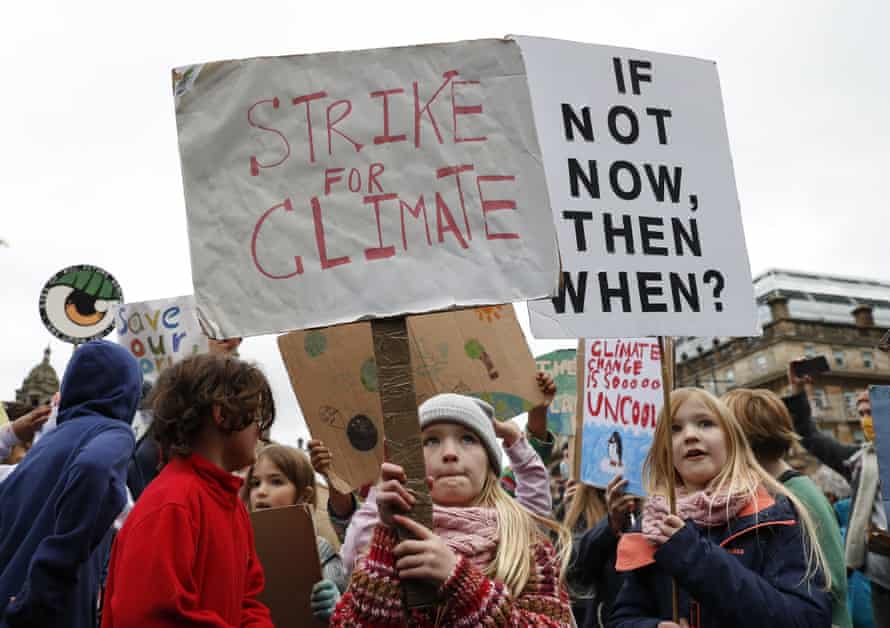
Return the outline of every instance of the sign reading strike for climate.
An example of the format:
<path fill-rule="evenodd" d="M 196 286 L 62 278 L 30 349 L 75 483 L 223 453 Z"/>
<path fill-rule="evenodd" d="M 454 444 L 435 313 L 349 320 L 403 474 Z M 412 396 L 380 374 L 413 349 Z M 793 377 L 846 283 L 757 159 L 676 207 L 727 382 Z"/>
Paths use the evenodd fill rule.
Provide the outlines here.
<path fill-rule="evenodd" d="M 660 335 L 760 335 L 716 67 L 714 62 L 659 53 L 547 39 L 520 37 L 544 163 L 563 267 L 562 285 L 556 297 L 529 304 L 531 329 L 538 338 L 618 337 Z"/>
<path fill-rule="evenodd" d="M 603 488 L 619 472 L 628 480 L 627 492 L 636 495 L 645 495 L 642 480 L 642 466 L 651 445 L 657 419 L 663 403 L 660 350 L 656 338 L 625 338 L 621 339 L 584 339 L 584 373 L 578 375 L 578 389 L 583 401 L 581 476 L 582 482 Z"/>
<path fill-rule="evenodd" d="M 208 351 L 207 337 L 202 333 L 195 314 L 195 303 L 192 295 L 179 297 L 135 303 L 129 303 L 119 306 L 116 313 L 118 342 L 129 350 L 139 362 L 144 380 L 153 383 L 163 369 L 186 357 Z"/>
<path fill-rule="evenodd" d="M 174 71 L 174 89 L 196 300 L 203 326 L 212 337 L 246 336 L 461 306 L 491 304 L 554 296 L 559 272 L 556 239 L 523 62 L 516 41 L 481 40 L 449 44 L 229 61 L 191 66 Z"/>

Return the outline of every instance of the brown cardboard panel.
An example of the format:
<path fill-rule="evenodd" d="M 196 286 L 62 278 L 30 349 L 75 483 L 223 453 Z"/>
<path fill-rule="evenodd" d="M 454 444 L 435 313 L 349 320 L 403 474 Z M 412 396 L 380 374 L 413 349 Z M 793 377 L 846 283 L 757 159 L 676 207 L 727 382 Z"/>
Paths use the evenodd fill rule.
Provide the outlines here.
<path fill-rule="evenodd" d="M 372 340 L 370 322 L 350 324 L 290 333 L 279 337 L 279 347 L 311 435 L 325 442 L 334 457 L 332 481 L 342 492 L 376 480 L 383 457 L 384 420 L 379 391 L 379 367 Z M 456 392 L 478 396 L 492 403 L 499 418 L 507 419 L 544 400 L 535 381 L 536 366 L 512 307 L 507 305 L 475 308 L 407 317 L 415 409 L 425 399 L 442 392 Z"/>
<path fill-rule="evenodd" d="M 369 323 L 357 323 L 321 329 L 294 332 L 278 337 L 279 348 L 312 438 L 323 440 L 333 456 L 331 483 L 342 492 L 347 492 L 375 480 L 383 459 L 383 420 L 377 381 L 376 365 Z"/>
<path fill-rule="evenodd" d="M 256 549 L 265 574 L 265 589 L 258 598 L 270 608 L 274 624 L 278 627 L 293 627 L 322 628 L 325 624 L 315 619 L 311 612 L 310 598 L 313 585 L 322 579 L 312 515 L 308 507 L 300 505 L 256 511 L 251 513 Z"/>

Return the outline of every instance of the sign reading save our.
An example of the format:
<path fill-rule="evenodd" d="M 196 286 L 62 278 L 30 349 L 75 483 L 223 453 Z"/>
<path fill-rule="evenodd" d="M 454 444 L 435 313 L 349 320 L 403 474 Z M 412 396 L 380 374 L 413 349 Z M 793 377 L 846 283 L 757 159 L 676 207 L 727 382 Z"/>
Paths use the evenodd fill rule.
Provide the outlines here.
<path fill-rule="evenodd" d="M 557 288 L 558 258 L 555 233 L 522 57 L 515 41 L 481 40 L 449 44 L 229 61 L 189 66 L 174 71 L 174 88 L 196 299 L 204 328 L 214 337 L 246 336 L 459 306 L 501 303 L 552 296 Z"/>

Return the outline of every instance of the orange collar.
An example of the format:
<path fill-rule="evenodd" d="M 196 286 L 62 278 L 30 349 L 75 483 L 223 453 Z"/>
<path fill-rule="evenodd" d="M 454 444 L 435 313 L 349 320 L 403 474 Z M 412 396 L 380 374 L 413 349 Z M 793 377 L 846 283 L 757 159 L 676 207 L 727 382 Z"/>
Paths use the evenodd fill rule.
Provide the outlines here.
<path fill-rule="evenodd" d="M 655 562 L 654 555 L 658 548 L 653 545 L 639 532 L 624 533 L 618 543 L 615 570 L 620 572 L 635 570 Z M 751 501 L 738 513 L 738 517 L 750 516 L 760 512 L 774 505 L 776 500 L 761 486 L 758 490 L 755 499 Z"/>
<path fill-rule="evenodd" d="M 738 513 L 738 517 L 744 517 L 753 515 L 773 506 L 775 502 L 774 498 L 767 492 L 763 486 L 760 486 L 757 492 L 755 499 L 750 502 Z"/>

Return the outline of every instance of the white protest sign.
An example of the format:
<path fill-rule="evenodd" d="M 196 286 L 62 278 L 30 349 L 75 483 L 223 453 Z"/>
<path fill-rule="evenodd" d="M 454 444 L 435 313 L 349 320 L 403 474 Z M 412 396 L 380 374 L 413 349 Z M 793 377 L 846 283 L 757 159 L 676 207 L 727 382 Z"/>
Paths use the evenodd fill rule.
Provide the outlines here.
<path fill-rule="evenodd" d="M 541 145 L 564 271 L 560 292 L 556 297 L 529 304 L 531 330 L 537 338 L 618 337 L 661 335 L 759 336 L 753 291 L 732 166 L 716 67 L 713 62 L 680 56 L 538 38 L 520 38 Z"/>
<path fill-rule="evenodd" d="M 130 351 L 139 362 L 144 380 L 153 383 L 163 369 L 191 355 L 208 351 L 208 340 L 201 330 L 196 316 L 194 296 L 189 295 L 179 297 L 119 305 L 116 315 L 116 326 L 119 343 Z"/>
<path fill-rule="evenodd" d="M 628 480 L 627 493 L 643 496 L 642 466 L 651 446 L 658 414 L 663 404 L 660 352 L 657 338 L 624 338 L 620 339 L 584 339 L 584 370 L 578 376 L 579 389 L 582 400 L 583 414 L 581 468 L 581 481 L 594 486 L 604 487 L 619 472 Z"/>
<path fill-rule="evenodd" d="M 193 280 L 202 323 L 212 337 L 246 336 L 342 323 L 360 319 L 554 296 L 558 282 L 558 252 L 524 68 L 517 43 L 504 40 L 482 40 L 449 44 L 218 62 L 174 71 L 177 124 L 188 219 Z"/>

